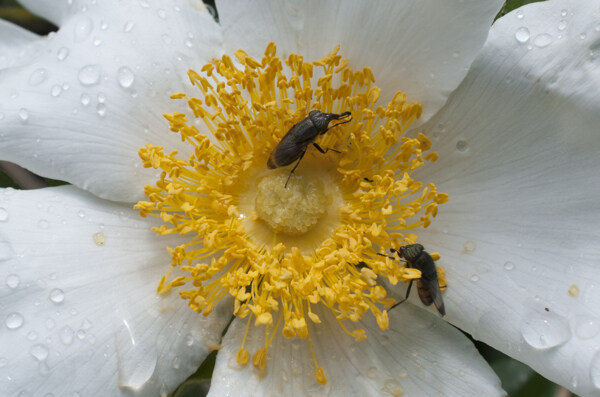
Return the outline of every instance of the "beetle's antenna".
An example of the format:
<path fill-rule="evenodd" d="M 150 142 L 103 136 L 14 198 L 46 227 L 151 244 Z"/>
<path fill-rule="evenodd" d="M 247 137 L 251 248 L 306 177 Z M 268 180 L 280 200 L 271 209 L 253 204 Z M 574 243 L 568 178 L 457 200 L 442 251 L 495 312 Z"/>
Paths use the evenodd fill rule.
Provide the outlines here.
<path fill-rule="evenodd" d="M 350 118 L 348 120 L 335 124 L 328 128 L 327 129 L 326 131 L 321 134 L 323 134 L 328 131 L 328 130 L 340 125 L 348 123 L 352 121 L 352 117 L 351 112 L 347 111 L 342 113 L 334 120 L 337 120 L 350 116 Z"/>
<path fill-rule="evenodd" d="M 382 256 L 389 258 L 390 259 L 396 259 L 392 256 L 389 256 L 385 254 L 379 253 L 376 254 Z"/>

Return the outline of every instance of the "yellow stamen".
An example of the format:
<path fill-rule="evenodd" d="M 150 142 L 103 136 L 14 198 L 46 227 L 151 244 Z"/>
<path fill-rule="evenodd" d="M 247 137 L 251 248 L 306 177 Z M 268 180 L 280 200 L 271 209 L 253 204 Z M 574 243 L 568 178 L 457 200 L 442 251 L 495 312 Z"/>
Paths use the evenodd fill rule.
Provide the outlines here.
<path fill-rule="evenodd" d="M 370 311 L 381 329 L 388 329 L 389 321 L 385 307 L 393 303 L 380 281 L 385 278 L 393 285 L 421 277 L 419 271 L 380 255 L 386 249 L 417 242 L 417 237 L 408 230 L 428 226 L 448 196 L 437 191 L 435 186 L 412 180 L 412 172 L 427 161 L 435 161 L 438 155 L 430 151 L 431 141 L 421 133 L 412 139 L 403 135 L 413 121 L 421 115 L 421 105 L 407 102 L 405 93 L 397 92 L 389 104 L 378 104 L 380 93 L 370 68 L 354 71 L 338 53 L 339 48 L 317 62 L 306 63 L 300 55 L 292 54 L 283 62 L 277 55 L 273 42 L 259 61 L 240 50 L 235 53 L 236 62 L 226 55 L 201 68 L 201 72 L 189 71 L 190 82 L 199 90 L 198 98 L 182 93 L 172 94 L 173 99 L 187 102 L 189 113 L 164 114 L 172 131 L 190 146 L 185 154 L 165 153 L 162 147 L 149 144 L 139 152 L 145 166 L 163 170 L 155 186 L 144 187 L 149 200 L 136 205 L 141 215 L 161 218 L 165 224 L 154 229 L 159 235 L 177 234 L 189 236 L 187 243 L 170 249 L 172 265 L 158 284 L 158 291 L 164 293 L 176 288 L 192 309 L 207 316 L 226 295 L 234 297 L 233 315 L 248 319 L 243 341 L 236 358 L 240 366 L 248 363 L 250 354 L 244 347 L 251 323 L 265 328 L 265 345 L 253 354 L 252 364 L 261 370 L 266 370 L 268 349 L 277 331 L 288 337 L 308 338 L 315 365 L 315 376 L 321 384 L 328 382 L 313 350 L 307 318 L 317 326 L 324 320 L 311 311 L 311 305 L 323 305 L 346 332 L 359 341 L 368 337 L 363 329 L 348 330 L 346 321 L 357 322 Z M 268 157 L 286 132 L 314 109 L 330 113 L 351 112 L 351 122 L 330 129 L 316 140 L 320 147 L 333 149 L 324 154 L 309 145 L 301 163 L 290 178 L 290 167 L 270 170 L 266 167 Z M 443 269 L 437 268 L 441 285 L 446 285 Z"/>

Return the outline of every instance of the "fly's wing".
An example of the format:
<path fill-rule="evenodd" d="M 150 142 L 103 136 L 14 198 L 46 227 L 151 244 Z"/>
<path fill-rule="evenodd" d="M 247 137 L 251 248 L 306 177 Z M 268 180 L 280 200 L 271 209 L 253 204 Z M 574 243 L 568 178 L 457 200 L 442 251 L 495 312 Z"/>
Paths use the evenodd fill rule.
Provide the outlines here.
<path fill-rule="evenodd" d="M 315 140 L 318 135 L 318 133 L 312 122 L 307 118 L 294 125 L 284 136 L 279 143 L 276 148 L 272 151 L 267 164 L 269 169 L 286 166 L 299 159 L 305 151 L 308 145 Z"/>
<path fill-rule="evenodd" d="M 428 306 L 434 303 L 439 313 L 443 316 L 445 315 L 445 308 L 442 296 L 437 277 L 433 278 L 426 278 L 428 279 L 420 278 L 417 284 L 418 293 L 422 303 Z"/>

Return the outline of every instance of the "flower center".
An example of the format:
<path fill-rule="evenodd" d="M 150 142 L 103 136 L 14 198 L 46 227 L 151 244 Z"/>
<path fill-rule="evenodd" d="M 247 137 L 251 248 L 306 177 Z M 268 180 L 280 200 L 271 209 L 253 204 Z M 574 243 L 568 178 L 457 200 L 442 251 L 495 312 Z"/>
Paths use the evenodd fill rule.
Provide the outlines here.
<path fill-rule="evenodd" d="M 327 192 L 323 178 L 313 178 L 309 176 L 297 175 L 291 181 L 287 181 L 288 177 L 284 171 L 264 177 L 260 182 L 255 201 L 255 208 L 258 215 L 274 232 L 295 235 L 303 234 L 314 228 L 319 221 L 327 211 L 327 206 L 332 200 L 332 192 Z"/>
<path fill-rule="evenodd" d="M 163 153 L 163 148 L 149 143 L 139 151 L 145 166 L 163 170 L 155 186 L 144 187 L 149 201 L 136 204 L 142 216 L 159 216 L 166 224 L 154 230 L 161 234 L 178 234 L 190 237 L 187 243 L 170 249 L 173 264 L 157 286 L 160 293 L 176 288 L 192 309 L 207 316 L 226 295 L 234 297 L 233 314 L 251 325 L 265 327 L 265 346 L 253 353 L 252 363 L 261 371 L 266 370 L 267 351 L 276 332 L 305 339 L 313 353 L 316 378 L 321 384 L 327 381 L 311 344 L 311 330 L 323 321 L 313 310 L 316 304 L 329 310 L 328 316 L 358 341 L 367 337 L 365 331 L 350 325 L 369 313 L 374 316 L 382 330 L 388 328 L 387 308 L 395 302 L 387 297 L 381 278 L 394 285 L 420 278 L 421 272 L 380 254 L 387 249 L 415 243 L 418 237 L 408 231 L 428 225 L 448 196 L 437 191 L 434 185 L 412 180 L 411 173 L 427 161 L 436 161 L 437 155 L 429 150 L 432 144 L 422 133 L 410 138 L 403 135 L 413 120 L 420 116 L 421 106 L 416 103 L 406 103 L 404 93 L 398 92 L 388 104 L 378 104 L 380 91 L 369 68 L 354 72 L 335 50 L 317 62 L 306 63 L 300 55 L 292 54 L 282 62 L 272 42 L 259 62 L 240 50 L 235 53 L 237 63 L 227 56 L 204 66 L 199 73 L 189 70 L 190 81 L 200 92 L 200 99 L 179 92 L 171 98 L 186 100 L 191 114 L 165 114 L 171 129 L 190 145 L 187 153 Z M 283 159 L 271 157 L 288 131 L 311 116 L 313 112 L 349 116 L 343 124 L 332 123 L 305 130 L 285 147 Z M 244 340 L 236 359 L 241 365 L 251 361 Z M 446 285 L 442 271 L 439 284 Z"/>

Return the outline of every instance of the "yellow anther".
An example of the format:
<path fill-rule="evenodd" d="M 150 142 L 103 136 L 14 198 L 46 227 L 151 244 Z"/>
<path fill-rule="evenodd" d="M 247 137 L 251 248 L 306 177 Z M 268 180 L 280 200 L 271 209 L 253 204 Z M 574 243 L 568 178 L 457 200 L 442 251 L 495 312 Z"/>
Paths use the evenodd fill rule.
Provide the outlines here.
<path fill-rule="evenodd" d="M 248 363 L 249 359 L 249 354 L 248 350 L 240 348 L 237 353 L 236 360 L 236 362 L 243 366 L 244 366 Z"/>
<path fill-rule="evenodd" d="M 267 350 L 266 348 L 262 348 L 257 350 L 253 357 L 253 365 L 260 370 L 264 370 L 266 368 L 267 360 Z"/>
<path fill-rule="evenodd" d="M 316 379 L 321 385 L 325 385 L 327 383 L 327 379 L 324 373 L 324 371 L 322 367 L 320 366 L 314 371 L 314 375 Z"/>

